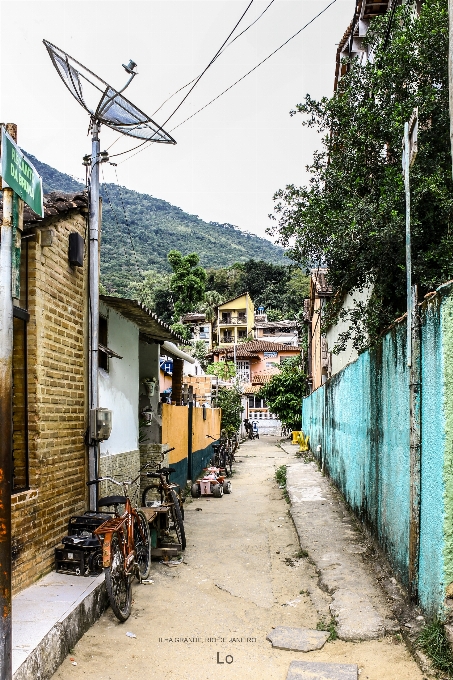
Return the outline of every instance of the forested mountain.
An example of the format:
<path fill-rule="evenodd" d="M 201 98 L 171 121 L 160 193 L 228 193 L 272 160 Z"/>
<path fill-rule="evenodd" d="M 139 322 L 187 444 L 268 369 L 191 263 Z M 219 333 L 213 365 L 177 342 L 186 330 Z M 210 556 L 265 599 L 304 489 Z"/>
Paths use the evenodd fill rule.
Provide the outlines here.
<path fill-rule="evenodd" d="M 142 280 L 144 272 L 149 270 L 168 271 L 167 253 L 174 248 L 184 254 L 197 251 L 202 266 L 206 268 L 226 267 L 238 262 L 245 262 L 251 258 L 275 264 L 287 263 L 283 250 L 267 240 L 241 230 L 232 224 L 207 223 L 197 216 L 189 214 L 165 201 L 113 184 L 105 184 L 100 188 L 103 199 L 103 225 L 101 247 L 101 281 L 110 294 L 131 295 L 131 282 Z M 84 185 L 69 175 L 62 173 L 27 153 L 43 179 L 44 192 L 56 191 L 73 192 L 84 189 Z"/>

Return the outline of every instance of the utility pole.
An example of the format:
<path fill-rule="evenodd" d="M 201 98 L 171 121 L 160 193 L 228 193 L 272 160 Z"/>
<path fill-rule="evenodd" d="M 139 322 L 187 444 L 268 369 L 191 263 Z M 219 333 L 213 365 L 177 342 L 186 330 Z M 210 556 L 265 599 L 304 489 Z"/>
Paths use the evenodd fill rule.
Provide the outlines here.
<path fill-rule="evenodd" d="M 89 415 L 99 407 L 98 371 L 99 319 L 99 242 L 100 222 L 99 218 L 100 210 L 99 181 L 100 147 L 99 132 L 100 126 L 97 121 L 92 121 L 92 143 L 91 166 L 89 198 L 89 345 Z M 90 436 L 88 465 L 89 469 L 89 480 L 95 480 L 98 476 L 99 442 Z M 97 511 L 97 485 L 90 485 L 90 496 L 89 500 L 90 510 Z"/>
<path fill-rule="evenodd" d="M 449 103 L 450 125 L 450 137 L 452 161 L 452 174 L 453 172 L 453 0 L 449 0 L 448 4 L 449 26 L 449 35 L 448 58 L 448 68 L 449 90 Z"/>
<path fill-rule="evenodd" d="M 418 116 L 418 109 L 414 109 L 410 121 L 405 123 L 403 143 L 403 165 L 406 201 L 406 262 L 407 284 L 407 365 L 409 369 L 409 407 L 410 429 L 410 507 L 409 530 L 409 591 L 412 599 L 416 600 L 418 591 L 419 538 L 420 530 L 420 487 L 421 441 L 421 375 L 420 352 L 420 329 L 418 311 L 418 297 L 417 286 L 412 284 L 411 239 L 410 200 L 410 167 L 413 163 L 417 154 Z"/>
<path fill-rule="evenodd" d="M 10 187 L 3 187 L 3 220 L 1 230 L 0 253 L 0 428 L 0 575 L 0 680 L 12 680 L 12 628 L 11 533 L 12 451 L 12 367 L 13 345 L 13 315 L 12 282 L 13 210 L 14 192 Z M 13 124 L 6 124 L 6 132 L 17 142 L 17 126 Z"/>

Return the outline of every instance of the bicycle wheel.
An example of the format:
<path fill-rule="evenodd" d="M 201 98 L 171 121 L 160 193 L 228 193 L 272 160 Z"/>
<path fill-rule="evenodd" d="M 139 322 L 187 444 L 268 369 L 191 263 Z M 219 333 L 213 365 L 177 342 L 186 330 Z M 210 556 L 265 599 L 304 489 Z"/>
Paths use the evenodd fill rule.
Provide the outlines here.
<path fill-rule="evenodd" d="M 183 551 L 186 547 L 186 540 L 184 526 L 182 518 L 180 506 L 176 495 L 173 489 L 169 489 L 169 499 L 172 504 L 170 511 L 174 526 L 174 529 L 178 538 L 178 541 L 181 545 Z"/>
<path fill-rule="evenodd" d="M 146 579 L 149 575 L 151 567 L 151 540 L 149 526 L 148 522 L 145 516 L 141 511 L 137 511 L 138 516 L 134 522 L 134 535 L 135 557 L 141 579 Z"/>
<path fill-rule="evenodd" d="M 126 573 L 125 566 L 125 561 L 121 547 L 124 537 L 116 532 L 112 536 L 111 540 L 110 555 L 110 567 L 105 567 L 105 580 L 107 592 L 112 609 L 119 621 L 123 622 L 127 620 L 131 612 L 132 594 L 131 577 Z"/>
<path fill-rule="evenodd" d="M 147 502 L 151 503 L 151 502 L 155 500 L 155 495 L 158 488 L 156 485 L 150 485 L 145 488 L 142 494 L 142 507 L 148 507 Z"/>
<path fill-rule="evenodd" d="M 226 455 L 225 468 L 227 475 L 229 476 L 233 475 L 232 474 L 233 455 L 230 450 Z"/>

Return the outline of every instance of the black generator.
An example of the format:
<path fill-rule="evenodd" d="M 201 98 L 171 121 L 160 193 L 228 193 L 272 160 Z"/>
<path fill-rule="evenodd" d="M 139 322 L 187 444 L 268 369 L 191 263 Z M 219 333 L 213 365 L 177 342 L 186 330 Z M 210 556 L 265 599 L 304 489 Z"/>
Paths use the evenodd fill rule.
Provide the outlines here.
<path fill-rule="evenodd" d="M 55 548 L 55 555 L 56 571 L 61 573 L 87 576 L 102 573 L 102 548 L 99 538 L 92 532 L 112 516 L 111 514 L 88 511 L 82 515 L 70 517 L 68 525 L 68 535 L 62 538 L 63 547 Z"/>

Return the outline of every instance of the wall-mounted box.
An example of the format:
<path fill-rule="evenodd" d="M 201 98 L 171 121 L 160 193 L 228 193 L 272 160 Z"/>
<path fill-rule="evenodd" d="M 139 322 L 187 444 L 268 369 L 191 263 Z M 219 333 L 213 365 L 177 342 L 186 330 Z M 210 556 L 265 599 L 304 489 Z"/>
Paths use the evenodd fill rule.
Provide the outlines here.
<path fill-rule="evenodd" d="M 93 441 L 102 441 L 106 440 L 110 437 L 112 426 L 112 411 L 104 408 L 98 408 L 90 410 L 90 439 Z"/>
<path fill-rule="evenodd" d="M 69 239 L 68 258 L 69 262 L 72 266 L 83 267 L 84 251 L 84 239 L 80 234 L 76 232 L 69 233 Z"/>

